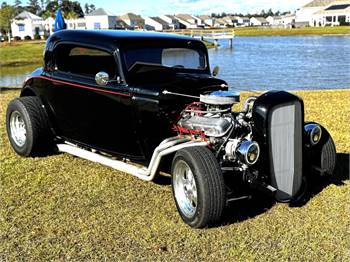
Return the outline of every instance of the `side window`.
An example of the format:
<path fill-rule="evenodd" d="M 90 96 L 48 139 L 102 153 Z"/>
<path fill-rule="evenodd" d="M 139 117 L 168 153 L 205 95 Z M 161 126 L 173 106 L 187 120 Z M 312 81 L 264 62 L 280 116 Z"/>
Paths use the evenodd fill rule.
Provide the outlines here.
<path fill-rule="evenodd" d="M 20 32 L 25 31 L 25 25 L 23 24 L 18 24 L 18 29 Z"/>
<path fill-rule="evenodd" d="M 64 72 L 78 74 L 85 76 L 91 77 L 95 77 L 96 73 L 103 71 L 108 73 L 112 80 L 116 75 L 117 69 L 116 63 L 114 57 L 110 54 L 104 51 L 97 49 L 84 47 L 73 45 L 60 44 L 56 48 L 55 54 L 54 52 L 56 68 L 54 69 Z"/>

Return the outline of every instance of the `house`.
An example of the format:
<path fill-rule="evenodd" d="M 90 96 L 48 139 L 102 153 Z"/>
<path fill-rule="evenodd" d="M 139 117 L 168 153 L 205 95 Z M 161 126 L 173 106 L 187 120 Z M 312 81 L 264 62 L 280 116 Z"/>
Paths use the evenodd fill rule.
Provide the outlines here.
<path fill-rule="evenodd" d="M 294 14 L 287 14 L 282 16 L 281 17 L 281 24 L 286 28 L 290 28 L 295 27 L 295 25 L 296 15 Z"/>
<path fill-rule="evenodd" d="M 280 16 L 268 16 L 266 19 L 268 22 L 270 26 L 278 27 L 279 26 L 283 25 L 282 21 L 282 17 Z"/>
<path fill-rule="evenodd" d="M 330 26 L 349 25 L 350 23 L 350 1 L 337 1 L 333 2 L 324 9 L 319 11 L 312 15 L 311 25 L 315 26 Z"/>
<path fill-rule="evenodd" d="M 65 22 L 67 25 L 67 29 L 84 29 L 88 28 L 86 26 L 86 19 L 84 18 L 79 18 L 75 19 L 66 19 Z"/>
<path fill-rule="evenodd" d="M 313 23 L 312 18 L 313 14 L 325 9 L 330 4 L 335 1 L 333 0 L 313 0 L 296 11 L 296 16 L 295 20 L 296 24 L 304 24 L 312 26 L 316 26 L 317 25 Z"/>
<path fill-rule="evenodd" d="M 177 20 L 175 16 L 171 15 L 162 15 L 158 17 L 169 24 L 168 25 L 172 30 L 179 29 L 183 29 L 185 28 L 180 28 L 180 24 L 178 20 Z"/>
<path fill-rule="evenodd" d="M 158 31 L 169 30 L 170 28 L 169 24 L 165 21 L 158 17 L 146 17 L 145 20 L 145 28 L 148 30 L 153 30 Z"/>
<path fill-rule="evenodd" d="M 226 16 L 222 18 L 226 23 L 227 26 L 232 26 L 230 27 L 234 26 L 233 19 L 234 21 L 234 17 L 232 16 Z"/>
<path fill-rule="evenodd" d="M 37 16 L 34 14 L 27 11 L 23 11 L 14 18 L 11 24 L 11 28 L 12 36 L 15 37 L 19 37 L 23 39 L 27 36 L 29 36 L 33 40 L 35 35 L 39 35 L 41 38 L 44 34 L 44 21 L 41 17 Z"/>
<path fill-rule="evenodd" d="M 98 8 L 85 16 L 86 28 L 87 29 L 115 29 L 117 26 L 117 16 L 112 13 L 103 9 L 104 8 Z"/>
<path fill-rule="evenodd" d="M 254 17 L 250 18 L 250 25 L 253 26 L 265 26 L 269 25 L 269 22 L 263 17 Z"/>
<path fill-rule="evenodd" d="M 214 27 L 219 28 L 226 28 L 227 26 L 227 22 L 222 18 L 218 18 L 215 20 Z"/>
<path fill-rule="evenodd" d="M 232 22 L 234 27 L 241 27 L 250 26 L 250 18 L 248 17 L 233 16 L 232 18 Z"/>
<path fill-rule="evenodd" d="M 212 17 L 207 15 L 200 15 L 199 17 L 202 21 L 202 26 L 207 27 L 214 27 L 215 22 L 215 18 Z"/>
<path fill-rule="evenodd" d="M 174 16 L 176 17 L 176 18 L 179 22 L 181 28 L 181 25 L 187 29 L 193 29 L 198 27 L 197 23 L 197 19 L 196 19 L 192 16 L 188 14 L 179 14 Z"/>
<path fill-rule="evenodd" d="M 121 16 L 119 16 L 119 19 L 125 22 L 129 27 L 137 29 L 140 28 L 144 28 L 145 24 L 145 20 L 139 15 L 137 15 L 132 13 L 128 13 Z"/>

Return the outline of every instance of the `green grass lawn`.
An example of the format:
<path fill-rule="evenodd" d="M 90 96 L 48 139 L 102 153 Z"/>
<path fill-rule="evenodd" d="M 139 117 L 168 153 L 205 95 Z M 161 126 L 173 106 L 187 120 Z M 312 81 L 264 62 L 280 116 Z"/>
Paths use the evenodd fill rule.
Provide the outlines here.
<path fill-rule="evenodd" d="M 263 198 L 241 201 L 231 205 L 227 210 L 222 225 L 212 229 L 194 230 L 184 224 L 177 213 L 169 184 L 162 185 L 144 182 L 131 176 L 94 163 L 65 154 L 54 155 L 42 158 L 25 158 L 17 156 L 9 145 L 5 129 L 5 112 L 8 102 L 20 93 L 17 91 L 0 91 L 0 261 L 31 261 L 66 260 L 83 261 L 87 260 L 172 261 L 349 261 L 350 231 L 349 195 L 350 191 L 348 159 L 350 151 L 350 89 L 337 91 L 302 91 L 296 93 L 304 98 L 307 119 L 318 121 L 329 129 L 334 138 L 339 155 L 337 178 L 332 183 L 326 179 L 317 187 L 312 187 L 313 194 L 305 204 L 299 207 L 290 207 L 285 204 L 275 204 Z"/>
<path fill-rule="evenodd" d="M 302 35 L 350 35 L 350 26 L 339 26 L 337 27 L 316 27 L 294 28 L 290 29 L 276 28 L 277 29 L 269 28 L 246 27 L 236 28 L 234 30 L 236 36 L 279 36 Z"/>
<path fill-rule="evenodd" d="M 11 44 L 5 43 L 0 43 L 0 67 L 4 67 L 23 66 L 33 64 L 41 64 L 42 62 L 44 46 L 44 41 L 19 41 L 17 42 L 12 42 Z"/>

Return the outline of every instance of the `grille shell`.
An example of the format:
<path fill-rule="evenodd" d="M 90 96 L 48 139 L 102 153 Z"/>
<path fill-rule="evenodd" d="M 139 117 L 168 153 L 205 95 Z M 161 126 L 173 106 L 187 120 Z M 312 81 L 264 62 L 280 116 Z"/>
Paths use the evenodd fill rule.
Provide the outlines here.
<path fill-rule="evenodd" d="M 271 111 L 269 121 L 268 129 L 269 131 L 268 139 L 270 158 L 271 185 L 277 189 L 276 198 L 281 201 L 286 201 L 296 196 L 300 190 L 302 182 L 303 161 L 302 142 L 302 107 L 300 103 L 295 102 L 291 104 L 285 104 L 274 107 Z"/>

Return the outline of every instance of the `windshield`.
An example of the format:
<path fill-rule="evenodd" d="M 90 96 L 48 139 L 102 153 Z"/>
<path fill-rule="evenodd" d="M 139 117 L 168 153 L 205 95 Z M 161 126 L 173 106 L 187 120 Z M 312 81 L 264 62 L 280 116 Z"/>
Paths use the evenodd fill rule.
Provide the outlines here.
<path fill-rule="evenodd" d="M 126 64 L 128 70 L 136 64 L 139 63 L 143 63 L 161 65 L 161 66 L 197 70 L 202 70 L 206 68 L 206 56 L 201 50 L 197 50 L 188 48 L 138 48 L 136 49 L 130 49 L 126 50 L 125 54 L 125 58 Z"/>

